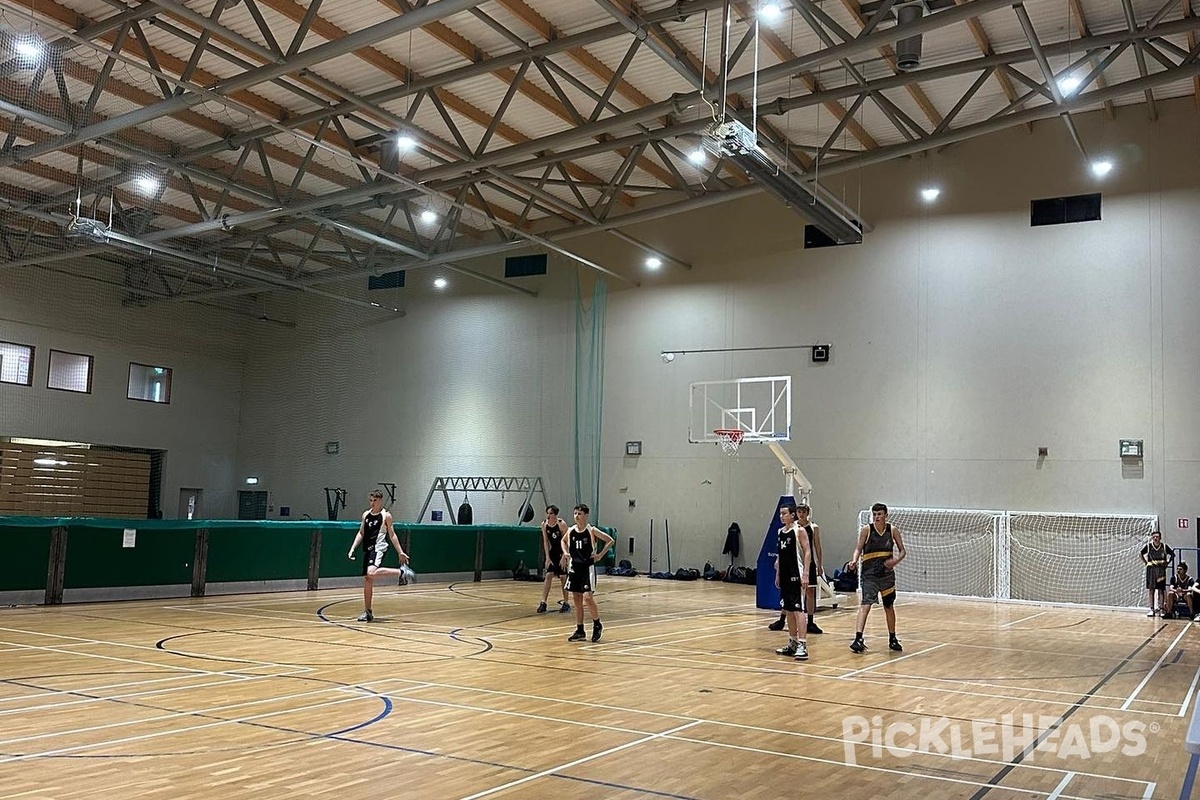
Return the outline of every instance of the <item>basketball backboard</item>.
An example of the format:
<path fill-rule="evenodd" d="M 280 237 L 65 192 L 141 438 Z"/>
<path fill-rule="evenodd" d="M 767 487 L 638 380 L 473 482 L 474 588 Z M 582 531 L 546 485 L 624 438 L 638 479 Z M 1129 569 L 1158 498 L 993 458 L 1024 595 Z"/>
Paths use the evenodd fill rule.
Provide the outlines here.
<path fill-rule="evenodd" d="M 690 383 L 690 399 L 689 443 L 718 443 L 719 437 L 713 432 L 723 429 L 738 429 L 743 431 L 743 442 L 768 442 L 789 441 L 791 437 L 791 376 L 770 376 Z"/>

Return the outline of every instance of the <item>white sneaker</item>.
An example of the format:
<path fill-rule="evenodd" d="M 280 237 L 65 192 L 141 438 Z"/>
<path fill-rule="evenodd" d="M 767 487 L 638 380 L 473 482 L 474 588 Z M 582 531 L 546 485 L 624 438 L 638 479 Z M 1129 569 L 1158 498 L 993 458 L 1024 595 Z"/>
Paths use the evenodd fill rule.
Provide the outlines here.
<path fill-rule="evenodd" d="M 1156 616 L 1156 612 L 1154 610 L 1150 610 L 1147 614 L 1146 616 L 1148 617 L 1152 617 Z"/>
<path fill-rule="evenodd" d="M 802 641 L 797 643 L 796 650 L 794 657 L 796 661 L 808 661 L 808 653 L 806 643 Z"/>

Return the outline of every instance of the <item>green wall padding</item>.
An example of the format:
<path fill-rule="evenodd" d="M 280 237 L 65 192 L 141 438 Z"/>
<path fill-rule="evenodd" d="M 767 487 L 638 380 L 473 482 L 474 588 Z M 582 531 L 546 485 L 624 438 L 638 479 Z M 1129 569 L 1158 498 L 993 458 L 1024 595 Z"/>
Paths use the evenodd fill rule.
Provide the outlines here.
<path fill-rule="evenodd" d="M 307 580 L 311 538 L 311 526 L 293 525 L 291 529 L 267 530 L 254 526 L 209 528 L 206 583 L 239 582 L 273 580 Z"/>
<path fill-rule="evenodd" d="M 127 521 L 120 527 L 100 527 L 89 524 L 77 524 L 67 526 L 66 562 L 63 589 L 191 584 L 194 553 L 194 529 L 154 530 L 140 527 L 141 521 Z M 134 548 L 123 548 L 123 530 L 126 526 L 137 530 Z M 43 567 L 43 586 L 45 578 Z"/>
<path fill-rule="evenodd" d="M 49 527 L 37 529 L 24 527 L 0 526 L 0 542 L 5 556 L 0 559 L 0 591 L 17 591 L 42 590 L 46 589 L 51 536 Z"/>

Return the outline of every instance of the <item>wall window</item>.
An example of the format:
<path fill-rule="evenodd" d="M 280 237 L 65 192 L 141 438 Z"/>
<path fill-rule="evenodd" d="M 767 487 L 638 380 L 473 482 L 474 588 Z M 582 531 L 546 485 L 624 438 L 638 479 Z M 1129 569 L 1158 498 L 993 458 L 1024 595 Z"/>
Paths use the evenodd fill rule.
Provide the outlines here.
<path fill-rule="evenodd" d="M 31 346 L 6 342 L 0 342 L 0 383 L 7 383 L 28 386 L 32 386 L 32 366 L 35 349 Z"/>
<path fill-rule="evenodd" d="M 170 368 L 131 363 L 129 369 L 127 399 L 159 403 L 170 403 L 172 369 Z"/>
<path fill-rule="evenodd" d="M 89 355 L 50 350 L 48 388 L 67 391 L 87 393 L 91 393 L 93 357 Z"/>

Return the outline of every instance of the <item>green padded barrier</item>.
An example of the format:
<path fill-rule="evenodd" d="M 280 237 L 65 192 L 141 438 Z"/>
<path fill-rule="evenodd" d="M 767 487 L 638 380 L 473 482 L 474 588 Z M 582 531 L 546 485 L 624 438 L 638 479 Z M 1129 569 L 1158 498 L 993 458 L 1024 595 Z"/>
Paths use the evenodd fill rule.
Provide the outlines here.
<path fill-rule="evenodd" d="M 476 537 L 478 530 L 491 528 L 508 530 L 508 526 L 404 525 L 403 529 L 410 537 L 409 553 L 413 569 L 418 573 L 454 573 L 475 572 Z M 403 538 L 403 532 L 397 531 L 397 536 Z"/>
<path fill-rule="evenodd" d="M 318 578 L 340 578 L 361 576 L 362 568 L 361 546 L 355 560 L 347 559 L 347 553 L 358 529 L 358 523 L 347 523 L 343 528 L 337 529 L 322 528 Z M 389 554 L 385 561 L 385 566 L 398 566 L 395 555 L 389 547 Z M 402 537 L 401 532 L 397 530 L 398 537 Z"/>
<path fill-rule="evenodd" d="M 34 528 L 0 525 L 0 542 L 3 546 L 4 557 L 0 559 L 0 592 L 13 591 L 45 590 L 47 582 L 48 564 L 50 551 L 51 527 Z"/>
<path fill-rule="evenodd" d="M 204 525 L 209 530 L 206 584 L 220 583 L 283 580 L 306 580 L 308 576 L 312 526 L 295 523 L 285 523 L 287 528 L 267 529 L 252 525 L 214 528 Z"/>
<path fill-rule="evenodd" d="M 194 555 L 194 528 L 167 530 L 141 526 L 144 521 L 125 521 L 119 526 L 93 525 L 91 520 L 74 519 L 67 527 L 66 563 L 63 589 L 98 588 L 133 586 L 190 585 L 192 580 L 192 562 Z M 123 529 L 127 527 L 136 529 L 135 546 L 130 548 L 123 547 Z"/>

